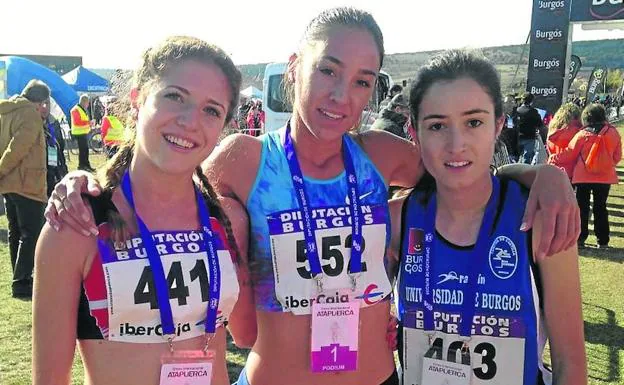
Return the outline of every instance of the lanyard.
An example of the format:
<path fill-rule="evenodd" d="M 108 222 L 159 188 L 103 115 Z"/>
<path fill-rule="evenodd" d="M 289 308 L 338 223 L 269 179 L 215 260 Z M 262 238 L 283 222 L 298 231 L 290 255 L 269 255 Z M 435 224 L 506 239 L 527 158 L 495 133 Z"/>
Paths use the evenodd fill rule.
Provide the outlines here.
<path fill-rule="evenodd" d="M 122 190 L 129 204 L 135 212 L 137 222 L 146 251 L 152 272 L 163 331 L 170 341 L 175 337 L 175 330 L 169 296 L 168 284 L 166 279 L 162 262 L 149 230 L 136 211 L 129 173 L 125 172 L 122 181 Z M 218 237 L 214 236 L 211 226 L 209 212 L 200 192 L 195 188 L 198 211 L 204 235 L 204 243 L 207 251 L 209 263 L 209 280 L 210 284 L 208 305 L 205 323 L 205 332 L 209 334 L 215 334 L 217 312 L 220 296 L 220 289 L 221 279 L 216 247 Z"/>
<path fill-rule="evenodd" d="M 297 157 L 290 133 L 291 128 L 288 122 L 283 140 L 283 144 L 293 183 L 296 193 L 296 197 L 303 214 L 303 222 L 306 252 L 312 275 L 316 281 L 318 290 L 322 292 L 322 270 L 315 237 L 316 229 L 316 224 L 313 219 L 309 199 L 307 194 L 301 169 Z M 361 205 L 354 164 L 347 144 L 346 133 L 342 139 L 342 152 L 345 171 L 347 178 L 348 194 L 350 209 L 352 233 L 351 254 L 348 268 L 348 272 L 351 282 L 352 289 L 354 291 L 357 277 L 362 271 L 361 257 L 362 253 L 362 217 L 360 209 Z"/>
<path fill-rule="evenodd" d="M 49 137 L 48 135 L 47 142 L 49 146 L 56 146 L 57 142 L 56 138 L 55 133 L 54 125 L 52 123 L 48 122 L 46 122 L 46 124 L 48 131 Z"/>
<path fill-rule="evenodd" d="M 488 243 L 496 212 L 500 188 L 498 179 L 492 175 L 492 191 L 484 213 L 477 241 L 471 256 L 471 263 L 465 293 L 466 300 L 461 306 L 460 337 L 470 338 L 472 325 L 475 309 L 474 299 L 477 285 L 477 275 L 486 261 Z M 424 313 L 424 331 L 435 331 L 433 316 L 433 307 L 431 281 L 431 277 L 434 276 L 432 261 L 435 247 L 435 223 L 437 207 L 437 201 L 434 193 L 428 203 L 425 215 L 425 288 L 423 297 Z"/>

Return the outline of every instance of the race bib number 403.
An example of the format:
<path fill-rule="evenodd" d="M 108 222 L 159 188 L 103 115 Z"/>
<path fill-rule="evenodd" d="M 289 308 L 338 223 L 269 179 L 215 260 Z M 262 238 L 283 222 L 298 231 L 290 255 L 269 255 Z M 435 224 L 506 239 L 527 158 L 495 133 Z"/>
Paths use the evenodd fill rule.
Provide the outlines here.
<path fill-rule="evenodd" d="M 364 222 L 362 229 L 363 239 L 362 270 L 356 281 L 356 289 L 347 296 L 338 290 L 351 287 L 348 269 L 351 253 L 352 232 L 349 208 L 346 206 L 312 209 L 312 219 L 316 228 L 316 244 L 323 274 L 323 292 L 319 293 L 311 272 L 306 250 L 301 213 L 298 209 L 271 214 L 268 218 L 274 273 L 276 295 L 284 310 L 297 314 L 311 314 L 311 308 L 313 303 L 338 303 L 356 300 L 363 306 L 369 306 L 378 302 L 390 293 L 391 285 L 385 268 L 384 259 L 386 244 L 386 214 L 384 206 L 369 206 L 363 205 L 362 210 Z"/>
<path fill-rule="evenodd" d="M 470 384 L 502 384 L 502 378 L 496 377 L 500 373 L 504 373 L 504 384 L 509 385 L 523 385 L 525 348 L 524 331 L 521 320 L 516 318 L 500 318 L 494 323 L 494 318 L 475 315 L 475 320 L 480 322 L 473 322 L 473 334 L 468 343 L 470 358 L 469 362 L 472 369 Z M 423 368 L 424 358 L 449 362 L 464 363 L 462 359 L 462 348 L 464 343 L 457 334 L 447 334 L 449 330 L 457 331 L 457 327 L 446 319 L 452 320 L 456 315 L 437 312 L 436 323 L 443 329 L 434 334 L 430 344 L 430 336 L 422 330 L 420 316 L 409 315 L 405 322 L 420 328 L 404 327 L 403 342 L 404 385 L 426 385 L 422 378 Z M 460 374 L 452 371 L 446 374 L 451 376 Z"/>

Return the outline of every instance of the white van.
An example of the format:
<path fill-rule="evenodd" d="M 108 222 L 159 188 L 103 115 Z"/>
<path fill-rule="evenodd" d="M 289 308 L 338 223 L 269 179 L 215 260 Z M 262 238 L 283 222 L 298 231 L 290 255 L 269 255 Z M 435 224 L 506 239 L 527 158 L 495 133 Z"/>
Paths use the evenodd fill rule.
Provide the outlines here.
<path fill-rule="evenodd" d="M 265 131 L 270 131 L 275 130 L 285 125 L 289 118 L 292 112 L 292 107 L 285 99 L 284 91 L 282 83 L 287 67 L 287 63 L 271 63 L 266 66 L 263 82 L 263 107 L 265 111 Z M 372 99 L 369 103 L 369 107 L 363 112 L 362 126 L 361 130 L 367 130 L 377 117 L 377 113 L 380 102 L 385 99 L 388 91 L 394 84 L 390 75 L 384 71 L 380 71 L 375 92 Z"/>

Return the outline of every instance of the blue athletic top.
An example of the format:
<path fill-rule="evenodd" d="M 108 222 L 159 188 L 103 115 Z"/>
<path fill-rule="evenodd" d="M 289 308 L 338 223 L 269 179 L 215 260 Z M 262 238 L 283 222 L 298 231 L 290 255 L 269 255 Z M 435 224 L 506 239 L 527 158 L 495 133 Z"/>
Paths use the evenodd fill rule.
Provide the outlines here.
<path fill-rule="evenodd" d="M 351 232 L 346 180 L 344 171 L 334 178 L 323 180 L 304 177 L 306 190 L 313 210 L 313 218 L 317 220 L 317 244 L 324 272 L 324 296 L 316 296 L 307 287 L 312 287 L 308 261 L 305 252 L 304 237 L 300 221 L 300 212 L 283 146 L 284 128 L 261 136 L 262 146 L 260 165 L 247 202 L 251 233 L 249 249 L 249 257 L 254 280 L 256 307 L 261 310 L 278 312 L 291 311 L 296 314 L 309 314 L 309 308 L 314 301 L 340 301 L 341 297 L 337 291 L 346 281 Z M 387 297 L 391 290 L 389 277 L 385 270 L 384 256 L 390 233 L 387 197 L 388 191 L 383 177 L 364 151 L 351 137 L 346 142 L 354 162 L 365 220 L 363 231 L 365 246 L 363 257 L 365 271 L 358 280 L 358 298 L 367 306 Z M 367 277 L 377 264 L 384 270 L 382 279 L 377 271 L 375 277 Z"/>
<path fill-rule="evenodd" d="M 436 359 L 453 360 L 456 356 L 456 349 L 461 346 L 459 331 L 462 309 L 471 306 L 475 309 L 472 325 L 472 336 L 469 343 L 473 373 L 471 384 L 483 384 L 530 385 L 551 383 L 551 373 L 543 367 L 542 354 L 545 340 L 540 299 L 541 284 L 537 267 L 532 261 L 531 234 L 519 231 L 526 203 L 526 195 L 518 183 L 501 181 L 500 196 L 493 226 L 484 255 L 474 256 L 473 247 L 461 247 L 450 243 L 436 231 L 433 239 L 435 250 L 431 260 L 431 276 L 434 326 L 436 330 L 430 346 L 429 336 L 424 330 L 423 298 L 425 277 L 425 233 L 426 193 L 415 189 L 404 203 L 402 221 L 401 257 L 396 301 L 400 322 L 401 346 L 400 353 L 404 369 L 406 385 L 420 384 L 423 355 L 432 353 L 431 346 L 439 348 Z M 464 292 L 469 284 L 470 267 L 478 263 L 475 298 L 465 298 Z"/>

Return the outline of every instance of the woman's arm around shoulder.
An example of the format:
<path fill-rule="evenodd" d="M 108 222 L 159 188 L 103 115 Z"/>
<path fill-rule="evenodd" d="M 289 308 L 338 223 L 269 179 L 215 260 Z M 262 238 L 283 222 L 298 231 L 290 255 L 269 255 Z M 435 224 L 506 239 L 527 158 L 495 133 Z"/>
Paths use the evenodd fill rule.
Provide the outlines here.
<path fill-rule="evenodd" d="M 564 164 L 576 161 L 580 154 L 586 139 L 585 133 L 581 130 L 574 136 L 568 145 L 569 146 L 558 154 L 551 155 L 550 160 L 552 162 L 560 163 Z"/>
<path fill-rule="evenodd" d="M 388 263 L 399 265 L 400 261 L 402 226 L 402 216 L 403 208 L 408 198 L 409 194 L 406 190 L 405 193 L 401 192 L 398 197 L 394 197 L 389 200 L 389 205 L 391 229 L 391 237 L 387 252 Z"/>
<path fill-rule="evenodd" d="M 358 137 L 365 151 L 382 174 L 388 185 L 407 187 L 414 187 L 424 173 L 424 168 L 422 164 L 419 149 L 414 143 L 384 131 L 376 130 L 369 130 L 357 136 Z"/>
<path fill-rule="evenodd" d="M 221 142 L 213 151 L 206 161 L 202 165 L 202 169 L 217 192 L 221 196 L 233 198 L 244 204 L 247 200 L 247 198 L 258 171 L 262 150 L 262 143 L 260 138 L 249 136 L 251 135 L 235 134 L 226 137 Z"/>
<path fill-rule="evenodd" d="M 71 371 L 75 348 L 77 316 L 82 281 L 90 266 L 90 258 L 96 253 L 94 238 L 85 237 L 66 226 L 57 233 L 47 223 L 42 230 L 37 244 L 35 256 L 33 307 L 33 385 L 71 384 Z"/>
<path fill-rule="evenodd" d="M 222 198 L 221 203 L 227 216 L 230 220 L 232 229 L 239 253 L 239 259 L 236 267 L 239 285 L 239 294 L 238 299 L 230 316 L 228 324 L 228 328 L 236 346 L 243 348 L 251 348 L 255 342 L 257 334 L 257 327 L 254 297 L 248 260 L 248 249 L 249 225 L 247 213 L 243 206 L 237 201 L 231 198 Z"/>
<path fill-rule="evenodd" d="M 550 258 L 542 259 L 539 263 L 539 268 L 543 291 L 543 313 L 545 317 L 547 331 L 550 344 L 551 359 L 553 367 L 554 384 L 587 385 L 587 373 L 581 297 L 577 247 L 575 245 Z M 542 226 L 540 220 L 536 220 L 533 232 L 532 244 L 535 250 L 537 247 Z"/>

